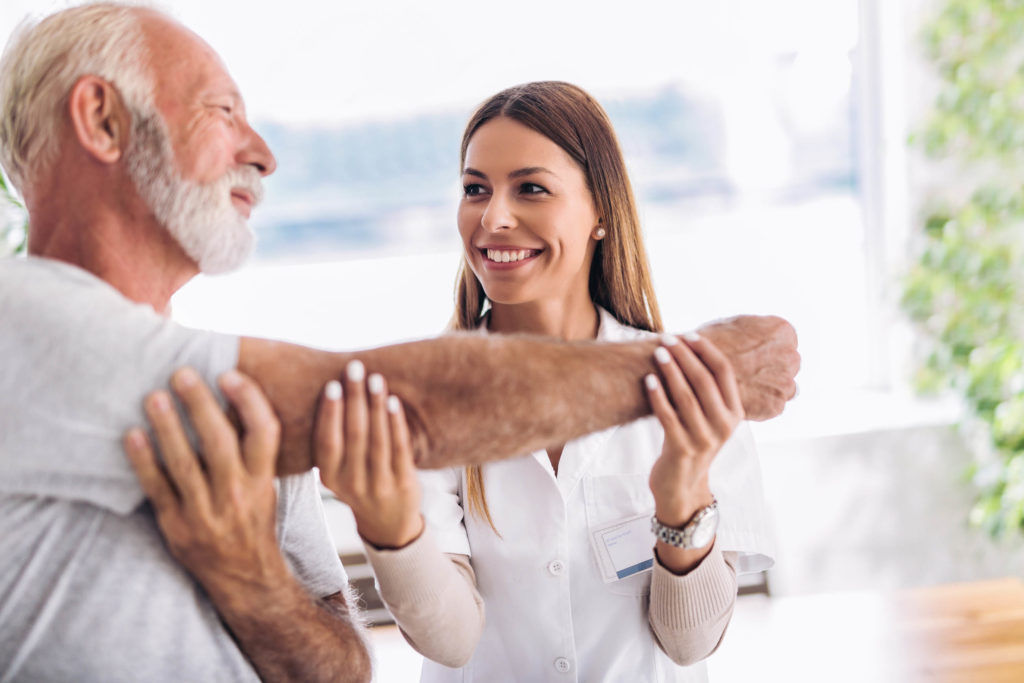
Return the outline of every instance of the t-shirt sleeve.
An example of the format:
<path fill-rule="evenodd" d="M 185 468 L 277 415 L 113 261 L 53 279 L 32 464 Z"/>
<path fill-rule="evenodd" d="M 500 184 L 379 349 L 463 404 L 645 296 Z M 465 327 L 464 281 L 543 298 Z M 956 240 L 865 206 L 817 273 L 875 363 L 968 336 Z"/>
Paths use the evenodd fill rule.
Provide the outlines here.
<path fill-rule="evenodd" d="M 317 478 L 314 470 L 278 479 L 278 542 L 293 572 L 309 593 L 319 599 L 343 591 L 349 580 L 339 558 L 327 525 Z"/>
<path fill-rule="evenodd" d="M 0 265 L 0 410 L 0 492 L 28 494 L 87 502 L 123 515 L 131 511 L 145 498 L 120 444 L 123 433 L 132 426 L 147 426 L 142 409 L 144 395 L 166 384 L 174 370 L 185 365 L 193 366 L 211 385 L 219 374 L 237 365 L 238 337 L 185 328 L 155 313 L 150 307 L 131 302 L 103 281 L 78 268 L 46 259 L 11 259 Z"/>

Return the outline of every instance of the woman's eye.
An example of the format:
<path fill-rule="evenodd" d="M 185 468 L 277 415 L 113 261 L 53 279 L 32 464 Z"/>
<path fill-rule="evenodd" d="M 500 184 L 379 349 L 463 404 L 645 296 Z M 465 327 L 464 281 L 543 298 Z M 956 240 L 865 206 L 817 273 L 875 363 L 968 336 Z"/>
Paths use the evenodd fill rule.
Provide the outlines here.
<path fill-rule="evenodd" d="M 525 194 L 534 194 L 547 193 L 547 191 L 544 187 L 534 183 L 522 183 L 520 190 Z"/>
<path fill-rule="evenodd" d="M 479 184 L 465 184 L 464 187 L 464 195 L 468 197 L 476 196 L 482 193 L 485 189 Z"/>

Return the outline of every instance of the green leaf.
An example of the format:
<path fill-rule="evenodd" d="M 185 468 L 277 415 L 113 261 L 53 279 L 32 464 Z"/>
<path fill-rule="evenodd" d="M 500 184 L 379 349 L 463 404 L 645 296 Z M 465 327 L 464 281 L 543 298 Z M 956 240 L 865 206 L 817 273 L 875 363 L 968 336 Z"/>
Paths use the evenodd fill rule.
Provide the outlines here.
<path fill-rule="evenodd" d="M 915 326 L 923 344 L 914 386 L 927 393 L 951 388 L 960 395 L 968 409 L 967 420 L 977 427 L 987 441 L 964 473 L 978 495 L 969 520 L 994 536 L 1024 534 L 1024 189 L 1013 178 L 1021 177 L 1024 142 L 1024 6 L 1023 0 L 946 0 L 921 31 L 922 45 L 940 80 L 939 91 L 922 128 L 910 135 L 907 143 L 958 168 L 950 196 L 962 196 L 962 186 L 973 178 L 1002 177 L 1006 181 L 975 185 L 968 200 L 928 212 L 922 222 L 916 260 L 903 279 L 901 307 Z"/>

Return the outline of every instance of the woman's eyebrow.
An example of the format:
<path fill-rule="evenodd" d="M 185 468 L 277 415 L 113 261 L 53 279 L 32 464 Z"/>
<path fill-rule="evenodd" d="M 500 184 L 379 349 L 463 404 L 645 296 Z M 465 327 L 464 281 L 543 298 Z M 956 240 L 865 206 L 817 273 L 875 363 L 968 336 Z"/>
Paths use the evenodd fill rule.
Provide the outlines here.
<path fill-rule="evenodd" d="M 510 173 L 509 178 L 517 178 L 538 173 L 545 173 L 557 177 L 557 174 L 543 167 L 535 166 L 537 167 L 528 167 L 519 169 Z"/>
<path fill-rule="evenodd" d="M 509 178 L 518 178 L 539 173 L 545 173 L 553 176 L 558 177 L 555 173 L 546 168 L 537 166 L 538 167 L 527 167 L 515 170 L 509 173 Z M 485 179 L 487 179 L 487 175 L 481 171 L 467 166 L 463 171 L 463 175 L 469 175 Z"/>

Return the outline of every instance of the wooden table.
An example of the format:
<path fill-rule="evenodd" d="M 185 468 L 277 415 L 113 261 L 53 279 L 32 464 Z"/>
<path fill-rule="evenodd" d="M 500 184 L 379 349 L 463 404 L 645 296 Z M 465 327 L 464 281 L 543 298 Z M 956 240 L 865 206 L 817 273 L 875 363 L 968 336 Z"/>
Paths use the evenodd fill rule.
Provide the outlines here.
<path fill-rule="evenodd" d="M 979 582 L 946 585 L 889 593 L 862 592 L 775 598 L 756 596 L 740 598 L 730 629 L 719 651 L 709 660 L 712 683 L 744 682 L 769 683 L 779 682 L 936 683 L 1024 683 L 1024 582 L 1017 577 Z"/>

